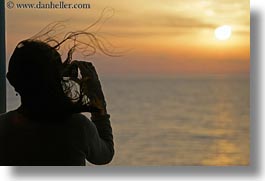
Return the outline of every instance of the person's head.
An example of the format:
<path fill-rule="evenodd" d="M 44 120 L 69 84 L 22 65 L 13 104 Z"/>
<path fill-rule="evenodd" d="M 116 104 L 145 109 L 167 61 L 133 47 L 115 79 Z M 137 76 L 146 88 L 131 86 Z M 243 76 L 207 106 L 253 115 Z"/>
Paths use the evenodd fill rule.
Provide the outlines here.
<path fill-rule="evenodd" d="M 68 98 L 64 94 L 61 84 L 61 73 L 63 64 L 62 63 L 61 57 L 57 50 L 53 48 L 47 44 L 43 42 L 34 40 L 24 40 L 18 44 L 13 53 L 10 59 L 8 70 L 7 77 L 10 83 L 21 96 L 22 105 L 23 105 L 31 110 L 38 112 L 41 111 L 48 111 L 52 112 L 56 110 L 64 109 L 66 105 L 69 106 L 70 102 Z"/>
<path fill-rule="evenodd" d="M 20 42 L 16 47 L 10 59 L 7 76 L 10 83 L 20 95 L 23 107 L 27 107 L 29 110 L 37 113 L 42 112 L 58 113 L 65 112 L 71 113 L 72 112 L 83 112 L 80 108 L 80 102 L 82 102 L 83 95 L 76 93 L 80 100 L 76 102 L 76 98 L 72 99 L 68 94 L 72 89 L 73 84 L 66 84 L 63 77 L 66 72 L 65 70 L 71 65 L 72 59 L 72 54 L 77 50 L 85 56 L 91 56 L 97 53 L 97 51 L 109 56 L 120 56 L 113 49 L 111 44 L 107 43 L 103 39 L 88 31 L 96 25 L 102 17 L 87 28 L 81 31 L 71 31 L 64 34 L 57 29 L 62 25 L 59 23 L 52 23 L 46 27 L 37 34 L 31 38 Z M 68 47 L 68 51 L 66 60 L 62 61 L 59 51 L 63 44 L 65 48 Z M 63 35 L 60 39 L 59 34 Z"/>

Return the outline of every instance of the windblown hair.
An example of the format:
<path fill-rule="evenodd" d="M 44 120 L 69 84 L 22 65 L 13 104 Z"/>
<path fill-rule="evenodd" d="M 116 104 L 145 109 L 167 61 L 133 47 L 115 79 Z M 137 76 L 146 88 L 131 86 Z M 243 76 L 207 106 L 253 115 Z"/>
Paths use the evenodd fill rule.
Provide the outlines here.
<path fill-rule="evenodd" d="M 87 27 L 83 29 L 75 31 L 72 31 L 64 33 L 63 31 L 66 27 L 63 22 L 54 22 L 48 25 L 44 28 L 38 33 L 29 39 L 36 41 L 37 40 L 46 43 L 59 52 L 62 47 L 62 45 L 66 45 L 68 50 L 66 62 L 71 63 L 73 53 L 76 51 L 80 52 L 83 56 L 88 57 L 96 54 L 97 53 L 102 53 L 108 56 L 117 57 L 121 56 L 123 52 L 118 50 L 119 48 L 116 47 L 109 41 L 101 35 L 100 36 L 100 31 L 102 27 L 106 22 L 108 20 L 115 14 L 114 10 L 110 8 L 105 8 L 102 12 L 99 18 L 93 23 Z"/>
<path fill-rule="evenodd" d="M 121 56 L 122 52 L 118 52 L 116 47 L 104 38 L 98 34 L 102 26 L 107 20 L 113 16 L 115 10 L 105 8 L 100 17 L 93 23 L 87 27 L 81 30 L 64 33 L 65 25 L 61 22 L 52 23 L 47 26 L 38 33 L 32 37 L 19 43 L 11 57 L 8 70 L 7 77 L 10 83 L 15 87 L 16 91 L 20 93 L 22 104 L 30 109 L 37 114 L 42 111 L 50 112 L 53 115 L 55 111 L 59 113 L 65 112 L 69 113 L 91 111 L 89 107 L 89 99 L 85 93 L 86 86 L 85 85 L 85 77 L 80 76 L 78 65 L 73 59 L 73 53 L 77 51 L 86 57 L 94 55 L 97 53 L 102 53 L 105 55 L 114 57 Z M 63 47 L 67 47 L 67 51 L 66 60 L 62 61 L 62 56 L 59 52 Z M 109 17 L 105 18 L 106 13 L 110 13 Z M 95 32 L 92 28 L 96 28 Z"/>

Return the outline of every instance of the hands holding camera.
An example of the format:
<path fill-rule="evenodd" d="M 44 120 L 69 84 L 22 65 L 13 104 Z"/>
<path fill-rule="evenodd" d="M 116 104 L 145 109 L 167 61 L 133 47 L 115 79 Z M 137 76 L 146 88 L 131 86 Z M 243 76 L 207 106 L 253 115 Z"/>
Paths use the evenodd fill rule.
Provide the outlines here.
<path fill-rule="evenodd" d="M 90 62 L 78 61 L 74 61 L 70 64 L 75 65 L 79 68 L 81 76 L 82 76 L 82 80 L 80 84 L 81 89 L 84 93 L 89 99 L 89 107 L 94 108 L 98 111 L 91 111 L 92 117 L 95 116 L 103 116 L 107 114 L 105 97 L 104 96 L 100 82 L 95 67 Z"/>

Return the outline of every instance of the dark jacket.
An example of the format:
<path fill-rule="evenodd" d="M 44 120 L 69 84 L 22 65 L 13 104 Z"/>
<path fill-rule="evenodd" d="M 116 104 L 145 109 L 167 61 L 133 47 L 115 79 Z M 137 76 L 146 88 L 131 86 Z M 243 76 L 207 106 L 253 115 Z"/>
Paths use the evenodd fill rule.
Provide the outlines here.
<path fill-rule="evenodd" d="M 106 164 L 112 160 L 114 153 L 114 147 L 112 131 L 109 115 L 93 118 L 91 122 L 87 117 L 81 114 L 73 114 L 60 120 L 52 118 L 45 118 L 40 121 L 28 118 L 17 110 L 0 115 L 0 165 L 19 166 L 17 165 L 30 166 L 34 165 L 39 166 L 81 166 L 85 165 L 85 160 L 97 165 Z"/>

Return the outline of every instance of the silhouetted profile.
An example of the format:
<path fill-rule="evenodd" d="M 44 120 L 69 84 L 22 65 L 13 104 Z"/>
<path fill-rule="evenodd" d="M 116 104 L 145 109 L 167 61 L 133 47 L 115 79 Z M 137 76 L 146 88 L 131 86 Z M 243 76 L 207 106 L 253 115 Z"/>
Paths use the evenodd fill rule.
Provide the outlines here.
<path fill-rule="evenodd" d="M 7 76 L 10 83 L 20 95 L 21 99 L 21 106 L 17 109 L 1 115 L 0 118 L 0 165 L 85 165 L 85 160 L 95 164 L 107 164 L 112 160 L 114 153 L 114 147 L 112 131 L 109 114 L 107 112 L 105 100 L 100 83 L 95 68 L 91 63 L 71 60 L 71 49 L 69 52 L 67 60 L 63 62 L 60 55 L 55 48 L 42 41 L 28 39 L 19 43 L 12 54 L 9 64 Z M 83 112 L 91 112 L 91 122 L 85 115 L 79 114 Z"/>

